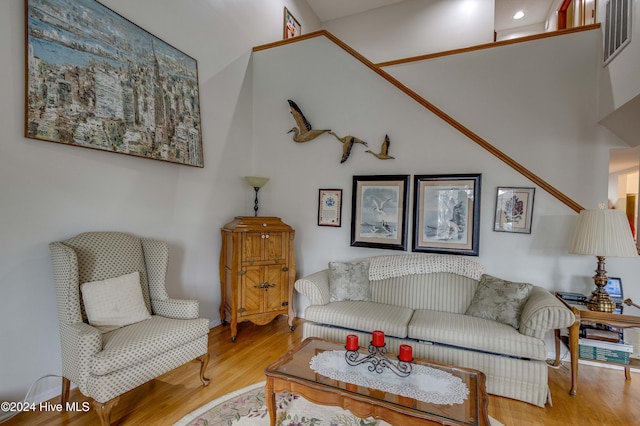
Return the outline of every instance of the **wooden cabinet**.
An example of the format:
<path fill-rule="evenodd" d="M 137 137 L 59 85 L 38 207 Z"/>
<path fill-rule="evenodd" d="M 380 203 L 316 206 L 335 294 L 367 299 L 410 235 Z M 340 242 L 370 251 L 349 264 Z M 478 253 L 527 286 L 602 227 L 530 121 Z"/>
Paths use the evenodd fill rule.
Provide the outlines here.
<path fill-rule="evenodd" d="M 220 312 L 222 323 L 230 323 L 232 341 L 236 340 L 238 322 L 250 321 L 258 325 L 268 324 L 278 315 L 287 314 L 289 327 L 293 331 L 293 286 L 295 279 L 295 261 L 293 245 L 295 231 L 278 217 L 240 216 L 221 228 L 222 244 L 220 262 L 221 301 Z"/>

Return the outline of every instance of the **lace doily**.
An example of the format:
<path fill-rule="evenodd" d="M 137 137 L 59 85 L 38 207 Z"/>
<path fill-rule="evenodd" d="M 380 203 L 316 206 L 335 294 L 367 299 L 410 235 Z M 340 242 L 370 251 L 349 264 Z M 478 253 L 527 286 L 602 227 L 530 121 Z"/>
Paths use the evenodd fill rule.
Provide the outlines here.
<path fill-rule="evenodd" d="M 416 274 L 443 272 L 455 273 L 472 279 L 479 280 L 485 271 L 485 267 L 476 261 L 458 256 L 444 255 L 407 254 L 403 255 L 389 255 L 372 257 L 369 272 L 369 280 L 374 281 Z"/>
<path fill-rule="evenodd" d="M 407 377 L 399 377 L 394 373 L 387 370 L 380 374 L 368 370 L 366 363 L 355 366 L 348 365 L 345 359 L 345 351 L 326 351 L 312 357 L 310 365 L 315 372 L 332 379 L 367 387 L 429 403 L 448 405 L 461 404 L 468 398 L 469 390 L 460 378 L 444 371 L 421 365 L 413 364 L 411 374 Z"/>

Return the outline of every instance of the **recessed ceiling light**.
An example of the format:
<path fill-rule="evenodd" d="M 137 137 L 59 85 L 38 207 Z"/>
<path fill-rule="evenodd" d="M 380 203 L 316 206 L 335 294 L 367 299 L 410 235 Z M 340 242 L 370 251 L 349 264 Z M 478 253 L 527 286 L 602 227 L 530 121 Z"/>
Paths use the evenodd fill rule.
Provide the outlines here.
<path fill-rule="evenodd" d="M 524 17 L 524 13 L 523 11 L 519 11 L 514 14 L 513 19 L 518 20 Z"/>

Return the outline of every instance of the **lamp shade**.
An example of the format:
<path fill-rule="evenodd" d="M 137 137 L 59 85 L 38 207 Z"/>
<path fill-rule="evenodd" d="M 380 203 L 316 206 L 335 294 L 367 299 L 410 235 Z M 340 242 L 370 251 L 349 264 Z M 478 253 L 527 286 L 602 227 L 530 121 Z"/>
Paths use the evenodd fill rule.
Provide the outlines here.
<path fill-rule="evenodd" d="M 623 211 L 602 208 L 595 210 L 581 210 L 569 249 L 569 253 L 609 257 L 637 257 L 638 254 L 627 218 Z"/>
<path fill-rule="evenodd" d="M 270 179 L 266 177 L 246 176 L 245 179 L 249 184 L 250 185 L 255 188 L 260 188 L 264 186 L 269 180 Z"/>

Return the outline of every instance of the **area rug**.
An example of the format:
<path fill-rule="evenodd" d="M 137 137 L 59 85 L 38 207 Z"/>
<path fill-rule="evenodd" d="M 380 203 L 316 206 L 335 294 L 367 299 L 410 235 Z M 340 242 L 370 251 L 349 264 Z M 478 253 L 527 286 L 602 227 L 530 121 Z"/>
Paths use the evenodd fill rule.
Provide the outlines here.
<path fill-rule="evenodd" d="M 261 382 L 225 395 L 203 406 L 182 418 L 173 426 L 258 426 L 269 425 L 269 415 L 265 403 L 264 387 L 266 382 Z M 349 412 L 338 407 L 316 405 L 299 396 L 284 392 L 277 395 L 276 402 L 277 410 L 276 425 L 284 426 L 390 426 L 389 423 L 371 418 L 363 419 L 357 417 Z M 505 426 L 491 418 L 491 426 Z"/>

